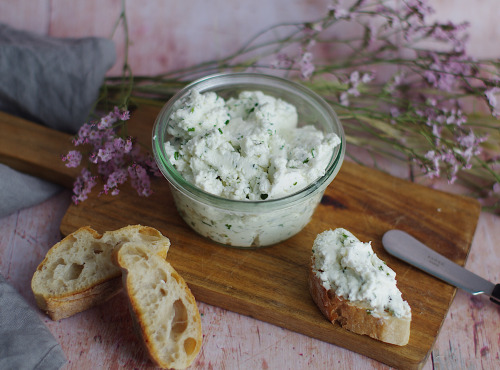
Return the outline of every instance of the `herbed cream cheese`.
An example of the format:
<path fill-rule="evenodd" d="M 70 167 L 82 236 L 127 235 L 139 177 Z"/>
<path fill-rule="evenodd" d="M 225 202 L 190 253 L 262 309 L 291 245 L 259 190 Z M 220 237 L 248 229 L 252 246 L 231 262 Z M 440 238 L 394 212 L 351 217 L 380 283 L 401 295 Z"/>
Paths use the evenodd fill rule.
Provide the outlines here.
<path fill-rule="evenodd" d="M 259 91 L 242 91 L 237 98 L 224 99 L 213 92 L 200 93 L 194 90 L 186 98 L 179 102 L 166 129 L 172 137 L 165 145 L 166 154 L 171 162 L 186 180 L 205 191 L 225 198 L 237 200 L 261 200 L 278 198 L 292 194 L 302 189 L 323 175 L 335 148 L 341 141 L 335 133 L 325 134 L 311 125 L 299 127 L 297 110 L 293 105 Z"/>
<path fill-rule="evenodd" d="M 314 261 L 313 270 L 321 280 L 325 289 L 334 291 L 337 295 L 354 302 L 358 302 L 374 308 L 368 312 L 378 317 L 385 312 L 397 317 L 406 317 L 411 315 L 411 309 L 407 302 L 402 299 L 401 293 L 396 285 L 395 272 L 384 263 L 374 252 L 370 243 L 364 243 L 359 240 L 350 232 L 342 228 L 324 231 L 317 236 L 313 245 L 313 251 Z"/>

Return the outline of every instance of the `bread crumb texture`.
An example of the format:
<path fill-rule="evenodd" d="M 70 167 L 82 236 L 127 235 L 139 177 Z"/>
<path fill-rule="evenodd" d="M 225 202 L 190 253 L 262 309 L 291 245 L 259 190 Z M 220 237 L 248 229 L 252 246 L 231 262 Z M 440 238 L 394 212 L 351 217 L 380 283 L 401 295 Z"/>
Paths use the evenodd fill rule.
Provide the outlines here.
<path fill-rule="evenodd" d="M 196 357 L 201 348 L 202 338 L 201 320 L 195 299 L 184 280 L 166 260 L 157 255 L 152 254 L 141 245 L 130 243 L 126 243 L 119 249 L 116 261 L 125 270 L 124 280 L 131 307 L 132 315 L 140 332 L 139 334 L 152 360 L 159 366 L 166 368 L 184 368 L 190 365 Z"/>

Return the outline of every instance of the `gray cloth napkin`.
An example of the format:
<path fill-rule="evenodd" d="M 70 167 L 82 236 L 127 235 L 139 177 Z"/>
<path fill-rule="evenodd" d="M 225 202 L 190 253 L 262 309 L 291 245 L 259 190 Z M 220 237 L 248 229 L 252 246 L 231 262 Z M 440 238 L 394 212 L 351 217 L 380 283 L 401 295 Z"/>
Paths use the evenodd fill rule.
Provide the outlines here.
<path fill-rule="evenodd" d="M 76 39 L 72 38 L 56 38 L 18 30 L 0 23 L 0 110 L 66 132 L 75 133 L 86 120 L 96 100 L 106 72 L 113 66 L 116 58 L 114 43 L 108 39 L 92 37 Z M 59 186 L 20 173 L 0 164 L 0 218 L 8 215 L 22 208 L 37 204 L 47 199 L 60 190 Z"/>
<path fill-rule="evenodd" d="M 0 23 L 0 110 L 31 120 L 58 130 L 74 133 L 86 121 L 96 99 L 105 74 L 114 63 L 116 58 L 114 45 L 111 40 L 99 38 L 65 39 L 38 35 L 34 33 L 17 30 Z M 63 366 L 66 360 L 60 346 L 34 311 L 0 274 L 0 369 L 57 369 Z M 50 197 L 60 190 L 59 186 L 16 171 L 0 163 L 0 218 L 22 208 L 32 206 Z"/>
<path fill-rule="evenodd" d="M 30 207 L 43 201 L 51 197 L 61 190 L 60 186 L 14 170 L 6 165 L 0 164 L 0 218 L 8 215 L 22 208 Z"/>
<path fill-rule="evenodd" d="M 24 31 L 20 31 L 0 23 L 0 110 L 70 133 L 75 133 L 86 120 L 97 97 L 106 72 L 113 66 L 116 58 L 114 44 L 111 40 L 93 37 L 76 39 L 72 38 L 55 38 Z"/>
<path fill-rule="evenodd" d="M 0 369 L 6 370 L 39 369 L 59 369 L 66 363 L 66 359 L 62 350 L 59 344 L 47 328 L 39 318 L 37 314 L 5 279 L 0 273 Z"/>

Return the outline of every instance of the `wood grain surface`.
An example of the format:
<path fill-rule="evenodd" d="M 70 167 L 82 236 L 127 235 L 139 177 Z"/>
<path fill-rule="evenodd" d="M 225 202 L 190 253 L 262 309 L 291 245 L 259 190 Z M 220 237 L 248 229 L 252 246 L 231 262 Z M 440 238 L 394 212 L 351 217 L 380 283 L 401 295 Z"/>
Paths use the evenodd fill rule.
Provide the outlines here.
<path fill-rule="evenodd" d="M 389 370 L 390 367 L 353 351 L 243 315 L 198 301 L 204 334 L 202 350 L 191 369 L 336 369 L 340 370 L 367 369 Z M 134 335 L 124 296 L 120 294 L 107 304 L 98 306 L 67 319 L 55 322 L 51 320 L 42 312 L 37 310 L 41 321 L 47 326 L 61 345 L 68 361 L 62 370 L 101 369 L 153 369 L 154 367 L 138 344 L 138 340 Z M 423 370 L 462 369 L 500 369 L 499 340 L 500 328 L 495 324 L 499 316 L 499 306 L 491 303 L 485 296 L 473 296 L 463 291 L 458 290 L 446 318 Z M 50 247 L 60 240 L 60 223 L 70 203 L 71 191 L 65 191 L 35 206 L 20 210 L 0 219 L 0 272 L 36 311 L 35 300 L 30 288 L 30 282 L 36 267 Z M 482 211 L 476 230 L 466 268 L 493 282 L 500 281 L 498 268 L 500 261 L 497 242 L 500 237 L 500 217 Z"/>
<path fill-rule="evenodd" d="M 302 10 L 327 6 L 327 2 L 226 2 L 215 5 L 204 1 L 184 2 L 153 0 L 146 3 L 141 1 L 127 1 L 132 46 L 128 60 L 136 74 L 160 73 L 218 57 L 237 47 L 252 34 L 274 23 L 307 18 Z M 204 334 L 204 346 L 193 368 L 200 369 L 388 369 L 383 365 L 348 350 L 256 320 L 200 302 Z M 64 370 L 88 368 L 115 369 L 152 368 L 131 330 L 123 296 L 119 296 L 107 306 L 100 306 L 65 320 L 53 322 L 41 313 L 41 318 L 61 344 L 69 360 Z M 459 289 L 424 369 L 500 369 L 499 308 L 482 297 L 471 296 Z M 50 246 L 60 240 L 59 225 L 70 201 L 70 192 L 65 192 L 47 201 L 0 219 L 0 270 L 31 305 L 35 306 L 29 283 L 34 270 Z M 91 0 L 77 3 L 60 0 L 19 1 L 0 1 L 0 21 L 13 26 L 59 37 L 84 37 L 94 35 L 109 37 L 120 9 L 120 2 Z M 499 49 L 495 47 L 500 34 L 497 0 L 485 0 L 471 12 L 468 1 L 435 0 L 432 5 L 437 8 L 436 18 L 458 22 L 469 21 L 472 26 L 469 53 L 476 57 L 498 57 Z M 482 212 L 466 267 L 491 281 L 500 282 L 498 243 L 500 236 L 500 217 Z M 27 167 L 26 171 L 47 178 L 53 165 L 61 168 L 58 158 L 66 150 L 50 151 L 51 162 L 44 161 L 35 166 L 29 164 L 42 152 L 34 151 L 28 162 L 21 158 L 22 153 L 9 153 L 0 159 L 3 164 L 6 159 Z M 119 75 L 123 58 L 122 34 L 118 32 L 115 38 L 119 59 L 112 72 Z M 2 131 L 0 135 L 0 155 L 5 154 L 5 141 L 22 139 Z M 366 227 L 372 227 L 372 217 L 368 216 L 360 222 Z M 72 173 L 67 178 L 56 176 L 55 182 L 71 182 Z M 389 164 L 388 169 L 395 170 L 399 164 Z M 248 14 L 259 13 L 248 22 Z M 43 151 L 46 146 L 33 143 Z M 398 225 L 407 221 L 403 216 Z M 186 23 L 186 14 L 191 21 Z M 21 133 L 31 134 L 30 130 Z"/>
<path fill-rule="evenodd" d="M 139 198 L 131 188 L 124 188 L 118 197 L 100 196 L 95 191 L 88 200 L 77 206 L 71 205 L 61 223 L 61 233 L 67 234 L 84 225 L 90 225 L 100 231 L 109 230 L 130 224 L 139 223 L 156 227 L 171 239 L 172 245 L 168 258 L 176 269 L 183 275 L 198 300 L 249 316 L 347 348 L 395 367 L 421 368 L 429 354 L 455 293 L 455 289 L 395 259 L 384 252 L 380 240 L 384 232 L 392 228 L 399 228 L 409 232 L 452 260 L 463 265 L 467 257 L 479 214 L 479 205 L 473 199 L 445 193 L 407 182 L 346 161 L 340 172 L 327 191 L 310 224 L 298 235 L 276 246 L 255 250 L 242 250 L 223 247 L 197 235 L 178 217 L 166 180 L 158 179 L 153 183 L 155 194 L 148 198 Z M 309 296 L 306 281 L 311 245 L 318 232 L 334 227 L 345 227 L 364 241 L 372 241 L 373 249 L 397 272 L 398 285 L 412 308 L 413 316 L 410 343 L 403 347 L 393 346 L 345 331 L 337 325 L 332 325 L 323 318 Z M 130 129 L 143 141 L 149 137 L 158 107 L 145 107 L 134 113 Z M 60 137 L 63 143 L 44 148 L 41 140 L 37 152 L 50 152 L 67 144 L 69 137 Z M 26 169 L 31 157 L 17 160 Z M 1 129 L 10 130 L 3 120 Z M 2 157 L 8 158 L 10 154 L 3 152 Z M 24 134 L 16 130 L 16 135 Z"/>
<path fill-rule="evenodd" d="M 62 185 L 71 188 L 74 180 L 78 173 L 78 169 L 66 167 L 60 157 L 72 149 L 71 138 L 69 134 L 63 133 L 9 114 L 0 111 L 0 162 L 18 170 Z"/>

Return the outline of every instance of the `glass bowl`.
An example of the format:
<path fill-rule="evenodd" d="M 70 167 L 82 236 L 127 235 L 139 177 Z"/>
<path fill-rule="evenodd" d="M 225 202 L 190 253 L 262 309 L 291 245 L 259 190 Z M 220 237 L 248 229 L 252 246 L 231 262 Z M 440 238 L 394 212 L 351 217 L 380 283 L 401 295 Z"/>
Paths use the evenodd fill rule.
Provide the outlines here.
<path fill-rule="evenodd" d="M 230 73 L 213 75 L 200 79 L 190 84 L 180 91 L 164 105 L 155 122 L 152 141 L 154 157 L 160 170 L 169 183 L 178 212 L 187 224 L 198 233 L 218 243 L 228 246 L 244 248 L 254 248 L 272 245 L 288 239 L 302 230 L 309 222 L 326 189 L 338 172 L 343 162 L 346 144 L 342 126 L 332 108 L 318 95 L 309 89 L 297 83 L 274 76 L 256 73 Z M 165 142 L 170 139 L 166 128 L 175 109 L 174 104 L 188 96 L 192 89 L 201 93 L 213 91 L 224 98 L 235 97 L 242 91 L 261 91 L 268 95 L 280 98 L 296 107 L 299 120 L 299 126 L 312 125 L 325 133 L 335 133 L 340 139 L 340 144 L 335 147 L 324 174 L 304 188 L 295 193 L 280 198 L 254 201 L 227 199 L 207 192 L 185 180 L 170 161 L 165 150 Z"/>

